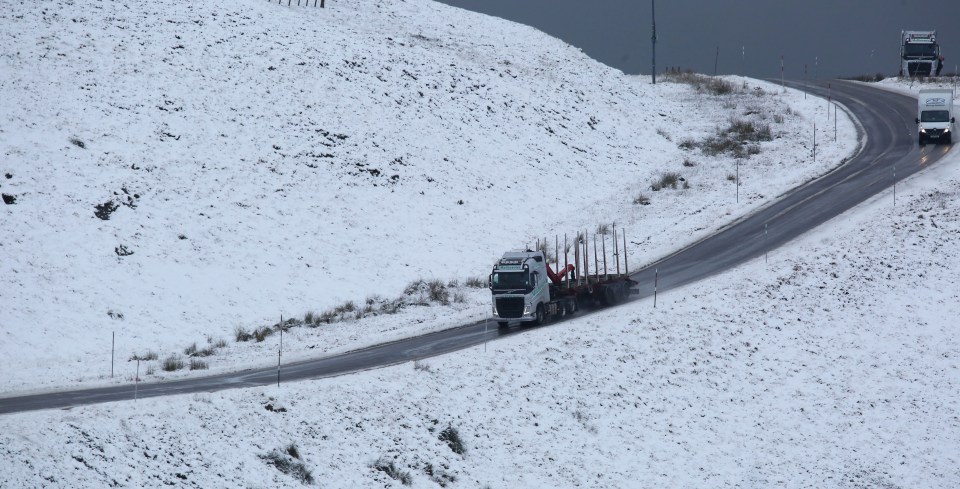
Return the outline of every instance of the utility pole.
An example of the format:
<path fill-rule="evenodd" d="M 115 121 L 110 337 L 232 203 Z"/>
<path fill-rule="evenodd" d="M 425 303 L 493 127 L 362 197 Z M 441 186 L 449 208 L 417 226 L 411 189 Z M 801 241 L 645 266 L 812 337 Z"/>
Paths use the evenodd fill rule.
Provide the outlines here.
<path fill-rule="evenodd" d="M 718 63 L 719 51 L 719 44 L 716 48 L 715 60 L 714 71 L 713 76 L 717 76 Z"/>
<path fill-rule="evenodd" d="M 657 36 L 656 32 L 655 11 L 655 0 L 651 0 L 652 22 L 652 34 L 651 38 L 652 42 L 652 82 L 655 86 L 656 82 L 656 46 Z"/>

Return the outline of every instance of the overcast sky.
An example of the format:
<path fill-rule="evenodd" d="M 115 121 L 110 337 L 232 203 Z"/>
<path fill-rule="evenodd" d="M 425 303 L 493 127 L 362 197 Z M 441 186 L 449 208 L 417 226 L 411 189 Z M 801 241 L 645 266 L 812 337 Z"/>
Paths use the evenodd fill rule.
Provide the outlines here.
<path fill-rule="evenodd" d="M 784 56 L 786 78 L 803 79 L 805 64 L 810 77 L 831 77 L 883 73 L 889 76 L 896 75 L 899 68 L 899 40 L 901 30 L 937 30 L 942 52 L 946 59 L 944 72 L 953 72 L 955 63 L 960 62 L 960 0 L 661 0 L 656 3 L 657 41 L 657 72 L 671 65 L 713 75 L 718 46 L 717 72 L 721 74 L 742 74 L 762 78 L 778 78 L 780 74 L 780 55 Z M 651 74 L 651 0 L 440 0 L 448 4 L 501 17 L 532 26 L 582 49 L 587 55 L 630 74 Z"/>

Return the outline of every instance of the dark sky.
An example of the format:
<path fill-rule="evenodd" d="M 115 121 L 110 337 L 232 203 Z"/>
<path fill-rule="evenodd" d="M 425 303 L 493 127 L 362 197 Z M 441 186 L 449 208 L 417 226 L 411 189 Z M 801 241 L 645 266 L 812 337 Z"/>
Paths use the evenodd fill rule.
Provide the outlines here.
<path fill-rule="evenodd" d="M 719 46 L 718 74 L 741 74 L 761 78 L 780 78 L 780 55 L 783 54 L 786 78 L 803 79 L 805 63 L 810 77 L 832 77 L 882 73 L 888 76 L 896 75 L 899 68 L 899 42 L 901 30 L 937 30 L 942 53 L 946 57 L 944 73 L 954 71 L 954 64 L 960 61 L 960 0 L 661 0 L 656 3 L 657 40 L 657 72 L 670 65 L 713 75 L 716 51 Z M 444 3 L 504 18 L 532 26 L 582 49 L 588 56 L 630 74 L 651 74 L 651 0 L 440 0 Z"/>

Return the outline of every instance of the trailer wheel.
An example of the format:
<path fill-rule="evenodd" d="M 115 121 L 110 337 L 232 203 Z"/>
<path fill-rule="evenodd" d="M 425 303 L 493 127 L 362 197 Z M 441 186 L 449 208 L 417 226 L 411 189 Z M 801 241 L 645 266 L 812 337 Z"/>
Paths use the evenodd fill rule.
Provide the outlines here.
<path fill-rule="evenodd" d="M 618 293 L 615 287 L 605 287 L 603 291 L 603 295 L 604 305 L 609 306 L 616 304 L 618 296 Z"/>
<path fill-rule="evenodd" d="M 572 315 L 576 312 L 577 308 L 577 302 L 574 300 L 567 300 L 565 303 L 566 311 L 567 315 Z"/>
<path fill-rule="evenodd" d="M 543 325 L 545 318 L 545 311 L 542 303 L 538 305 L 536 310 L 535 323 L 537 325 Z"/>

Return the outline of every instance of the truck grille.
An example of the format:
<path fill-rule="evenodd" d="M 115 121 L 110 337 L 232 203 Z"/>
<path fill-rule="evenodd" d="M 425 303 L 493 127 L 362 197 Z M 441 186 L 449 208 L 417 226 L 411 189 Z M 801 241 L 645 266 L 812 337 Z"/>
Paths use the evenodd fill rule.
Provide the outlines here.
<path fill-rule="evenodd" d="M 932 63 L 930 62 L 908 62 L 908 75 L 912 76 L 923 75 L 931 75 Z"/>
<path fill-rule="evenodd" d="M 496 300 L 496 306 L 499 317 L 504 318 L 518 318 L 522 317 L 524 305 L 524 301 L 523 297 L 498 297 Z"/>

